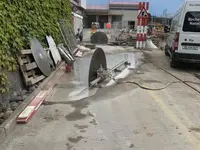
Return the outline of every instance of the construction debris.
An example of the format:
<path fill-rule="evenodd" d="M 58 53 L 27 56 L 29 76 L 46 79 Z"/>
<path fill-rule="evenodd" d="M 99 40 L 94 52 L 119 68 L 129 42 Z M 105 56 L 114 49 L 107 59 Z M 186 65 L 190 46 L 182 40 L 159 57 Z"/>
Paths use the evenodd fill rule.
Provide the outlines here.
<path fill-rule="evenodd" d="M 65 48 L 63 44 L 59 44 L 58 46 L 59 52 L 60 50 L 61 55 L 64 59 L 66 63 L 71 65 L 75 60 L 74 56 L 70 53 L 70 51 Z"/>
<path fill-rule="evenodd" d="M 158 48 L 152 41 L 153 40 L 147 40 L 146 43 L 146 48 L 151 50 L 155 49 L 159 49 Z"/>
<path fill-rule="evenodd" d="M 91 49 L 84 46 L 79 45 L 77 46 L 79 51 L 82 52 L 87 52 L 91 51 Z"/>

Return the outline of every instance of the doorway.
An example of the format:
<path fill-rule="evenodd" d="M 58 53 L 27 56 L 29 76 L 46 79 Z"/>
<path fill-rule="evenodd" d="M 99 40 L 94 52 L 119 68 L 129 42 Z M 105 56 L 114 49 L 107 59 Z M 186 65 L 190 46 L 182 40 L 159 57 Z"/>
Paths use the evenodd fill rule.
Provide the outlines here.
<path fill-rule="evenodd" d="M 128 21 L 128 25 L 130 30 L 134 30 L 135 28 L 135 21 Z"/>

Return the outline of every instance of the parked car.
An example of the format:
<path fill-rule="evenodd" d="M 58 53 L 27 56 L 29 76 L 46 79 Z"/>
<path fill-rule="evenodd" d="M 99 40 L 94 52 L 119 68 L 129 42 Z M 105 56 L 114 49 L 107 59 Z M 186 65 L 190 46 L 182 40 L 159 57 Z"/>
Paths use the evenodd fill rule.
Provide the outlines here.
<path fill-rule="evenodd" d="M 165 54 L 170 57 L 170 65 L 172 68 L 177 67 L 177 64 L 182 62 L 193 63 L 200 63 L 200 1 L 185 1 L 183 5 L 177 12 L 173 18 L 169 35 L 166 42 L 165 50 Z"/>

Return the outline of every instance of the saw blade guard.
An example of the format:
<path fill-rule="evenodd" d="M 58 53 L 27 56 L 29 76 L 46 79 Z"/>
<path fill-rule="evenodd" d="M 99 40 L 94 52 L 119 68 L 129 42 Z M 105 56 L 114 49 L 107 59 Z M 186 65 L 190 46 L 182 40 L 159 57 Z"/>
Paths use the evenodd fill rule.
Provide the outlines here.
<path fill-rule="evenodd" d="M 107 65 L 106 56 L 102 48 L 97 48 L 94 52 L 91 59 L 89 69 L 88 81 L 88 85 L 90 85 L 91 82 L 98 78 L 98 71 L 101 70 L 107 70 Z"/>

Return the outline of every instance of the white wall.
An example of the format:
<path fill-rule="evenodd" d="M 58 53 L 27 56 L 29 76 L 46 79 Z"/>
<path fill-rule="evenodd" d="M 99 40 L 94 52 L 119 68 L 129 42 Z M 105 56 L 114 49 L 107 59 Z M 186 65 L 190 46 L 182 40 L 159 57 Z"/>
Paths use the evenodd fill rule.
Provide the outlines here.
<path fill-rule="evenodd" d="M 122 26 L 127 26 L 128 25 L 128 21 L 135 21 L 135 28 L 137 26 L 137 22 L 138 10 L 110 10 L 111 13 L 116 14 L 122 14 Z"/>
<path fill-rule="evenodd" d="M 110 10 L 111 13 L 118 14 L 122 14 L 123 15 L 122 20 L 123 21 L 137 21 L 138 11 L 137 10 L 133 11 L 135 10 Z"/>
<path fill-rule="evenodd" d="M 86 8 L 86 0 L 80 0 L 80 6 L 84 8 L 85 10 Z"/>
<path fill-rule="evenodd" d="M 78 29 L 79 27 L 81 31 L 83 28 L 83 17 L 77 14 L 72 12 L 72 14 L 74 18 L 74 31 L 76 35 Z"/>

